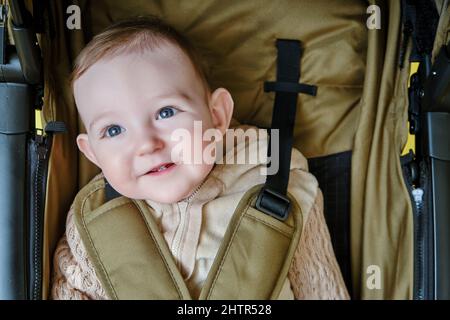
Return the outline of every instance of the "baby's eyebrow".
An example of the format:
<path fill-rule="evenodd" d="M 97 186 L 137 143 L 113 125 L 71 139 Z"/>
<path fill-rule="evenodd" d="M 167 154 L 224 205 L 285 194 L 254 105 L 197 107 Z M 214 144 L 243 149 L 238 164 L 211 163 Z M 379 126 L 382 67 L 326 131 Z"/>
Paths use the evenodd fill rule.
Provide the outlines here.
<path fill-rule="evenodd" d="M 89 126 L 89 130 L 92 130 L 93 126 L 99 121 L 108 116 L 112 115 L 113 113 L 109 111 L 108 111 L 101 113 L 94 118 L 92 122 L 91 122 Z"/>
<path fill-rule="evenodd" d="M 173 92 L 162 94 L 159 95 L 152 98 L 151 100 L 162 99 L 172 98 L 175 97 L 175 98 L 179 98 L 190 101 L 192 100 L 190 96 L 186 93 L 179 91 L 181 92 L 176 91 L 178 92 Z"/>

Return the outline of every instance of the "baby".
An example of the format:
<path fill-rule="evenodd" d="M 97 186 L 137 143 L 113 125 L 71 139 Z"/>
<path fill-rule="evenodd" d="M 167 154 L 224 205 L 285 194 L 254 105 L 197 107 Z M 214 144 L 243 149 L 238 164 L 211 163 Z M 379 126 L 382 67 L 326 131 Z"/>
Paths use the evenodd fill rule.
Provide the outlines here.
<path fill-rule="evenodd" d="M 80 151 L 103 172 L 93 180 L 104 177 L 113 188 L 124 197 L 145 200 L 192 298 L 199 297 L 234 212 L 244 194 L 254 186 L 264 183 L 266 177 L 259 172 L 265 163 L 245 164 L 219 164 L 212 161 L 187 161 L 175 150 L 181 143 L 172 138 L 176 129 L 188 133 L 192 140 L 184 144 L 194 153 L 202 153 L 217 142 L 205 141 L 202 135 L 195 132 L 195 124 L 201 123 L 202 133 L 212 129 L 219 139 L 223 138 L 232 121 L 234 100 L 225 88 L 211 90 L 200 59 L 187 40 L 157 18 L 150 17 L 123 21 L 115 24 L 94 38 L 78 56 L 72 77 L 73 91 L 78 110 L 87 132 L 79 135 L 76 140 Z M 315 178 L 307 172 L 306 160 L 297 150 L 293 150 L 288 191 L 297 201 L 302 211 L 302 232 L 285 281 L 277 298 L 282 299 L 347 299 L 348 295 L 334 255 L 322 211 L 322 197 Z M 73 206 L 68 215 L 65 234 L 59 243 L 54 256 L 54 274 L 51 294 L 53 299 L 113 299 L 99 277 L 85 243 L 81 240 L 79 227 L 74 221 Z M 258 137 L 225 149 L 225 154 L 233 154 L 251 145 L 261 143 L 267 148 L 267 138 Z M 253 129 L 249 125 L 235 128 Z"/>

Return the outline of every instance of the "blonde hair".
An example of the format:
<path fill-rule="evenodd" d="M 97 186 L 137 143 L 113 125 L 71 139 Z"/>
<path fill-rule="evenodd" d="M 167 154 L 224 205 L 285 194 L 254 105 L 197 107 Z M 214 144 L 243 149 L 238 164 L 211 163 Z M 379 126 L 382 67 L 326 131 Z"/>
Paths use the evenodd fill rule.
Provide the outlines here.
<path fill-rule="evenodd" d="M 141 16 L 120 21 L 108 27 L 102 32 L 94 37 L 80 53 L 76 59 L 72 73 L 70 77 L 70 85 L 73 91 L 73 84 L 79 78 L 93 65 L 101 59 L 109 58 L 113 58 L 122 54 L 133 53 L 143 53 L 148 50 L 153 50 L 162 44 L 167 43 L 173 44 L 180 48 L 189 57 L 194 68 L 203 83 L 206 90 L 210 92 L 210 87 L 205 66 L 199 54 L 187 39 L 156 16 Z"/>

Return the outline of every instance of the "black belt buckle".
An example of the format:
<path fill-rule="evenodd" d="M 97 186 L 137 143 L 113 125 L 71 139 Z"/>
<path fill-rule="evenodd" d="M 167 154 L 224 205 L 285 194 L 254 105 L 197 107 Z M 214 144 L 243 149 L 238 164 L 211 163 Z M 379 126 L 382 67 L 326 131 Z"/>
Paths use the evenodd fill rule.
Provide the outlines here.
<path fill-rule="evenodd" d="M 289 199 L 283 195 L 275 191 L 263 187 L 260 192 L 257 199 L 256 204 L 256 208 L 261 211 L 279 220 L 284 221 L 286 220 L 289 214 L 291 203 Z"/>

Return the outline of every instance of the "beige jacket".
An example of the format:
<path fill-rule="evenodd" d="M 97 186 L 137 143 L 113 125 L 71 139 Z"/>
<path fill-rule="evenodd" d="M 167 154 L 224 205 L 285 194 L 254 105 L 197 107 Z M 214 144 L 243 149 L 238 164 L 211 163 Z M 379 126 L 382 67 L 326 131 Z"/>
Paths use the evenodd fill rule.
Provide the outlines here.
<path fill-rule="evenodd" d="M 229 222 L 240 199 L 251 187 L 265 182 L 265 178 L 260 171 L 264 164 L 255 164 L 216 164 L 205 180 L 188 198 L 173 204 L 162 204 L 147 199 L 147 203 L 154 209 L 154 216 L 193 297 L 197 298 L 211 266 Z M 324 220 L 322 197 L 315 178 L 307 170 L 307 161 L 295 148 L 292 153 L 290 178 L 288 190 L 297 200 L 303 212 L 303 228 L 300 241 L 286 280 L 280 295 L 279 299 L 348 299 L 348 294 L 332 248 L 329 233 Z M 54 267 L 51 299 L 108 299 L 96 275 L 73 221 L 73 208 L 68 214 L 65 234 L 59 242 L 54 257 Z M 225 158 L 229 157 L 246 147 L 254 153 L 259 148 L 267 149 L 267 139 L 259 137 L 246 142 L 242 141 L 235 146 L 224 146 Z M 245 130 L 250 126 L 239 126 Z"/>

